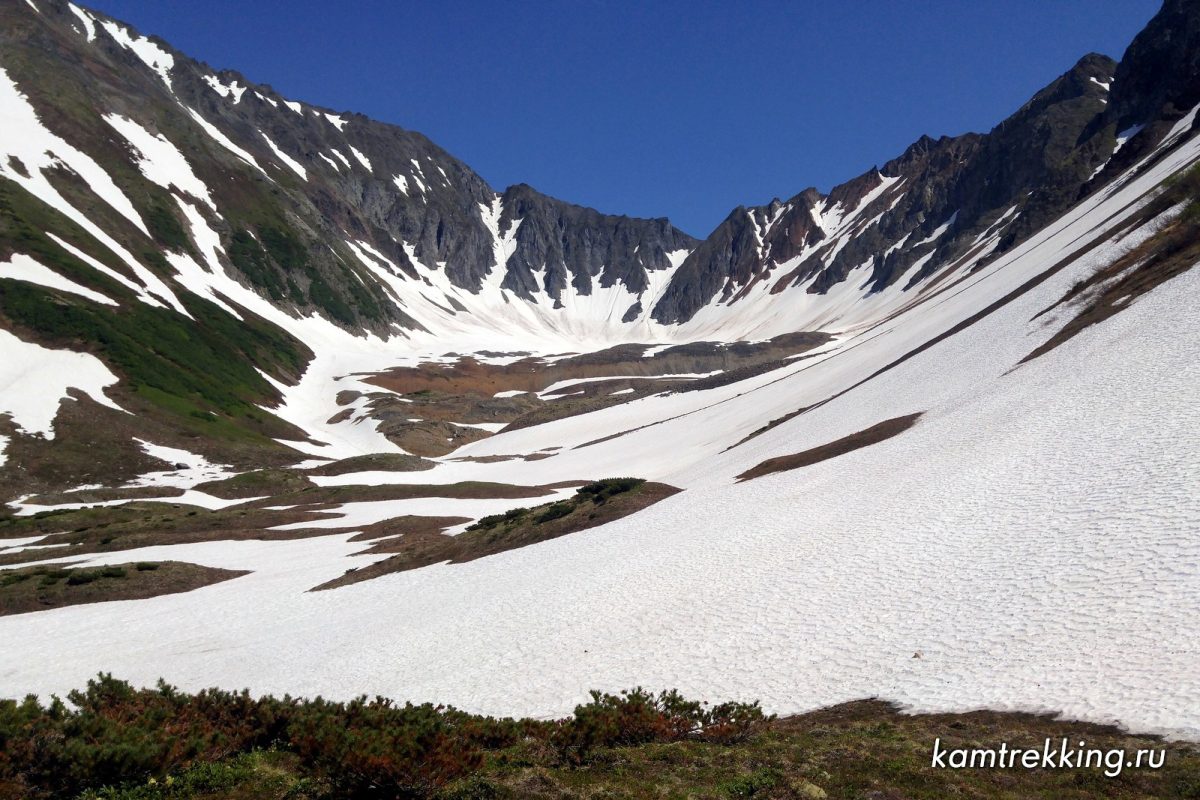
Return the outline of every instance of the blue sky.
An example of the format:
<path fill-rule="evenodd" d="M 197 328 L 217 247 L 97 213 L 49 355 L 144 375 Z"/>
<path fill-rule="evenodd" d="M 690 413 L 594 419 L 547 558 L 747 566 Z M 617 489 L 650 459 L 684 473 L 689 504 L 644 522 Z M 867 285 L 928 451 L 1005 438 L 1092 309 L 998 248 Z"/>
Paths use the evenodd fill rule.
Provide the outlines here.
<path fill-rule="evenodd" d="M 517 181 L 608 213 L 667 217 L 693 235 L 704 236 L 735 207 L 788 197 L 813 184 L 823 191 L 897 155 L 917 137 L 988 130 L 1088 51 L 1119 55 L 1159 7 L 1158 0 L 1033 0 L 768 2 L 566 0 L 517 2 L 248 0 L 91 0 L 93 7 L 166 39 L 183 51 L 218 68 L 232 68 L 295 99 L 361 113 L 423 133 L 474 168 L 498 190 Z"/>

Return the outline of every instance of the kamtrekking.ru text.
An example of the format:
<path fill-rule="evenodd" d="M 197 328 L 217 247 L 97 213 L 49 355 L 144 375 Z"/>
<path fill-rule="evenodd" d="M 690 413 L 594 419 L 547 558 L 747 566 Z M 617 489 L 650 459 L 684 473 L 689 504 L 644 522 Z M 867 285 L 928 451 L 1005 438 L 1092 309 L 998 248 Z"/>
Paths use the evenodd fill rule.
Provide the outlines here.
<path fill-rule="evenodd" d="M 1105 750 L 1090 748 L 1081 740 L 1075 743 L 1066 738 L 1059 740 L 1045 739 L 1041 748 L 1010 747 L 1006 742 L 992 748 L 944 748 L 939 737 L 933 745 L 932 768 L 969 769 L 1054 769 L 1103 768 L 1105 777 L 1115 778 L 1126 768 L 1161 768 L 1165 760 L 1165 749 L 1141 749 L 1134 751 L 1117 748 Z"/>

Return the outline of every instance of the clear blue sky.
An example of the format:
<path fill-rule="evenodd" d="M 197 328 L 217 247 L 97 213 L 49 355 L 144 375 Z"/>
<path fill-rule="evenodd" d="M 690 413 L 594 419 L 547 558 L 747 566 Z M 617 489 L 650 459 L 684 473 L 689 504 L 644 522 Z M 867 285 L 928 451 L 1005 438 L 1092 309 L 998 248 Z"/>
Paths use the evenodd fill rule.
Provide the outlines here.
<path fill-rule="evenodd" d="M 289 97 L 366 115 L 422 132 L 475 169 L 497 189 L 522 181 L 552 195 L 611 213 L 668 217 L 687 232 L 703 237 L 736 206 L 788 197 L 813 184 L 823 191 L 897 155 L 917 137 L 988 130 L 1089 51 L 1117 57 L 1158 8 L 1159 0 L 969 0 L 788 2 L 560 0 L 403 2 L 364 0 L 332 3 L 315 0 L 83 0 L 217 68 L 233 68 Z"/>

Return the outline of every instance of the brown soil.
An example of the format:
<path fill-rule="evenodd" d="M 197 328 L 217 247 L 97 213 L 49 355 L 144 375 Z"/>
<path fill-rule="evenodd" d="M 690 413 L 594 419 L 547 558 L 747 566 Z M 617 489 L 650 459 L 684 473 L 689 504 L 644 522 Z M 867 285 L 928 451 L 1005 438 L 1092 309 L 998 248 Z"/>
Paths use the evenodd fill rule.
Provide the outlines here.
<path fill-rule="evenodd" d="M 1110 265 L 1099 270 L 1087 279 L 1078 283 L 1056 304 L 1039 313 L 1035 320 L 1054 309 L 1075 304 L 1077 309 L 1075 316 L 1052 337 L 1025 357 L 1021 363 L 1030 361 L 1056 348 L 1090 326 L 1102 322 L 1127 308 L 1143 295 L 1169 280 L 1193 268 L 1200 259 L 1200 220 L 1192 219 L 1177 220 Z"/>
<path fill-rule="evenodd" d="M 920 417 L 921 412 L 909 415 L 890 419 L 835 441 L 799 453 L 768 459 L 737 476 L 738 481 L 747 481 L 764 475 L 806 467 L 889 439 L 911 428 Z"/>
<path fill-rule="evenodd" d="M 452 458 L 448 460 L 455 461 L 481 463 L 497 463 L 516 460 L 531 461 L 536 461 L 551 457 L 553 453 L 540 453 L 524 455 L 500 455 L 478 456 L 465 456 Z"/>
<path fill-rule="evenodd" d="M 73 605 L 110 601 L 141 599 L 189 591 L 248 574 L 244 571 L 233 571 L 180 562 L 168 561 L 131 563 L 111 566 L 65 569 L 58 565 L 0 571 L 0 616 L 27 613 Z"/>
<path fill-rule="evenodd" d="M 310 488 L 315 488 L 315 484 L 304 475 L 295 470 L 283 469 L 271 469 L 246 472 L 230 478 L 198 484 L 195 489 L 222 499 L 243 499 L 270 496 L 301 491 Z"/>
<path fill-rule="evenodd" d="M 337 531 L 319 528 L 281 531 L 269 530 L 272 526 L 323 519 L 323 515 L 308 509 L 273 511 L 241 505 L 213 511 L 183 504 L 148 502 L 133 502 L 118 506 L 98 507 L 40 513 L 34 516 L 0 519 L 0 542 L 7 538 L 43 536 L 36 545 L 63 545 L 53 550 L 26 550 L 0 555 L 0 567 L 40 560 L 49 557 L 76 556 L 101 552 L 113 552 L 151 546 L 183 544 L 207 541 L 293 539 L 332 534 Z"/>
<path fill-rule="evenodd" d="M 73 400 L 63 400 L 54 421 L 55 439 L 51 441 L 19 431 L 5 415 L 0 415 L 0 434 L 9 437 L 4 465 L 0 465 L 0 503 L 31 494 L 56 494 L 83 485 L 119 486 L 149 471 L 171 471 L 175 465 L 148 455 L 134 438 L 195 452 L 216 463 L 230 464 L 239 469 L 285 466 L 305 456 L 272 440 L 251 438 L 231 439 L 184 430 L 190 422 L 181 423 L 119 384 L 106 390 L 106 394 L 131 413 L 123 413 L 99 404 L 87 396 L 72 390 Z M 275 432 L 302 438 L 290 425 Z"/>
<path fill-rule="evenodd" d="M 432 469 L 437 463 L 416 456 L 401 454 L 380 453 L 353 457 L 332 462 L 307 470 L 307 474 L 322 476 L 338 476 L 355 472 L 374 471 L 385 471 L 406 472 Z"/>
<path fill-rule="evenodd" d="M 134 487 L 130 488 L 102 488 L 36 495 L 24 501 L 33 505 L 44 505 L 49 506 L 75 504 L 91 504 L 123 500 L 134 500 L 150 498 L 166 498 L 181 496 L 185 490 L 169 487 Z"/>
<path fill-rule="evenodd" d="M 765 425 L 757 429 L 726 449 L 727 450 L 733 449 L 755 438 L 808 411 L 809 407 L 803 407 L 777 418 L 771 420 Z"/>
<path fill-rule="evenodd" d="M 481 528 L 479 524 L 454 537 L 443 533 L 445 518 L 403 518 L 393 521 L 401 531 L 398 537 L 380 543 L 366 552 L 392 552 L 396 555 L 362 568 L 352 570 L 340 577 L 319 586 L 313 590 L 333 589 L 386 575 L 444 562 L 461 563 L 572 534 L 630 515 L 679 492 L 677 488 L 665 484 L 644 482 L 629 491 L 615 495 L 599 503 L 577 496 L 568 500 L 510 512 L 506 516 L 510 520 Z M 569 512 L 556 518 L 539 521 L 539 517 L 564 502 L 572 506 Z"/>
<path fill-rule="evenodd" d="M 507 423 L 505 430 L 514 430 L 625 403 L 656 392 L 711 388 L 786 364 L 788 359 L 828 341 L 827 334 L 798 332 L 757 343 L 694 343 L 670 347 L 648 358 L 641 357 L 648 345 L 622 345 L 594 353 L 573 356 L 552 362 L 531 356 L 507 365 L 487 364 L 466 356 L 451 364 L 429 362 L 415 367 L 394 369 L 375 376 L 368 381 L 404 396 L 378 394 L 369 402 L 370 416 L 381 421 L 380 431 L 407 451 L 426 456 L 443 456 L 470 442 L 489 436 L 486 431 L 458 426 L 453 423 Z M 542 399 L 533 394 L 559 381 L 613 377 L 566 388 L 553 399 Z M 718 375 L 703 379 L 664 378 L 672 374 L 705 373 L 719 371 L 731 373 L 728 379 Z M 492 396 L 505 390 L 529 393 L 501 399 Z M 631 394 L 613 394 L 631 388 Z"/>
<path fill-rule="evenodd" d="M 132 502 L 121 505 L 42 512 L 33 516 L 0 518 L 0 542 L 7 538 L 43 536 L 37 545 L 64 545 L 54 550 L 26 550 L 0 555 L 0 566 L 21 564 L 46 558 L 128 550 L 142 547 L 212 541 L 255 540 L 286 540 L 342 533 L 346 528 L 300 528 L 280 531 L 270 529 L 282 525 L 318 522 L 329 518 L 326 512 L 343 503 L 437 497 L 460 499 L 507 499 L 542 498 L 557 488 L 581 485 L 577 479 L 537 487 L 485 482 L 465 482 L 441 485 L 402 485 L 311 487 L 213 511 L 184 504 L 167 502 Z"/>
<path fill-rule="evenodd" d="M 370 546 L 358 554 L 372 554 L 404 552 L 405 546 L 401 541 L 406 537 L 425 537 L 442 533 L 448 528 L 470 522 L 471 518 L 461 517 L 436 517 L 407 515 L 379 522 L 366 527 L 358 534 L 348 540 L 355 542 L 370 542 Z"/>

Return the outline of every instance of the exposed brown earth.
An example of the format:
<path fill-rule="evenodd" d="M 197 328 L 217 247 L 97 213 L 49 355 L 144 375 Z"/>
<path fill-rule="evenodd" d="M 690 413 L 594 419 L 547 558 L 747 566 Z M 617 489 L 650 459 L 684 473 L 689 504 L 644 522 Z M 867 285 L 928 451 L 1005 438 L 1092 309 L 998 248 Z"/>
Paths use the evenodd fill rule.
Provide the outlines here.
<path fill-rule="evenodd" d="M 135 600 L 189 591 L 244 575 L 249 572 L 227 570 L 182 562 L 140 562 L 109 566 L 66 569 L 59 565 L 0 571 L 0 616 L 27 613 L 73 605 L 120 600 Z"/>
<path fill-rule="evenodd" d="M 409 452 L 432 457 L 448 454 L 468 443 L 491 435 L 487 431 L 463 426 L 467 423 L 507 423 L 506 431 L 523 428 L 628 402 L 657 392 L 686 390 L 694 383 L 697 388 L 709 388 L 745 378 L 757 372 L 786 365 L 788 358 L 823 344 L 830 338 L 826 333 L 797 332 L 759 343 L 691 343 L 667 348 L 650 357 L 641 357 L 649 345 L 631 344 L 554 360 L 526 357 L 509 364 L 488 364 L 468 355 L 450 363 L 430 362 L 414 367 L 396 368 L 369 378 L 369 382 L 398 394 L 373 394 L 368 404 L 370 417 L 381 421 L 380 432 Z M 587 379 L 587 383 L 568 386 L 546 400 L 535 395 L 557 382 Z M 683 374 L 705 374 L 718 371 L 731 373 L 727 380 L 718 375 L 700 379 L 666 377 Z M 493 395 L 514 390 L 525 394 L 501 398 Z M 340 399 L 348 403 L 356 399 L 349 396 Z"/>
<path fill-rule="evenodd" d="M 499 463 L 507 461 L 519 460 L 528 461 L 536 461 L 551 457 L 552 453 L 539 452 L 525 455 L 512 454 L 480 456 L 464 456 L 451 458 L 450 461 L 456 461 L 478 463 Z"/>
<path fill-rule="evenodd" d="M 727 449 L 732 449 L 745 443 L 806 412 L 809 407 L 803 407 L 777 418 L 771 420 L 765 425 L 752 432 Z"/>
<path fill-rule="evenodd" d="M 1193 268 L 1200 260 L 1200 218 L 1193 212 L 1177 220 L 1110 265 L 1099 270 L 1087 279 L 1076 284 L 1059 302 L 1040 313 L 1038 318 L 1058 308 L 1073 307 L 1076 313 L 1058 332 L 1024 358 L 1021 363 L 1028 362 L 1056 348 L 1090 326 L 1102 322 L 1126 309 L 1140 297 L 1169 280 Z"/>
<path fill-rule="evenodd" d="M 350 537 L 349 542 L 370 542 L 370 545 L 359 554 L 403 553 L 406 548 L 404 541 L 406 537 L 420 538 L 442 533 L 448 528 L 470 522 L 470 518 L 462 517 L 439 517 L 407 515 L 382 521 L 365 527 L 360 534 Z"/>
<path fill-rule="evenodd" d="M 537 487 L 485 482 L 366 486 L 308 487 L 217 510 L 209 510 L 181 503 L 136 501 L 120 505 L 46 511 L 30 516 L 0 518 L 0 544 L 7 538 L 42 536 L 36 543 L 38 548 L 0 554 L 0 567 L 31 562 L 47 558 L 129 550 L 142 547 L 214 541 L 298 539 L 346 532 L 347 528 L 320 527 L 273 530 L 276 526 L 319 522 L 329 519 L 328 512 L 345 503 L 437 497 L 452 499 L 531 499 L 545 497 L 556 489 L 581 485 L 583 481 L 576 479 Z M 378 536 L 397 535 L 384 523 L 380 523 Z M 470 520 L 456 518 L 435 530 Z M 400 516 L 399 520 L 426 519 Z M 40 548 L 51 545 L 57 546 L 50 550 Z"/>
<path fill-rule="evenodd" d="M 8 566 L 55 557 L 122 551 L 151 546 L 185 544 L 208 541 L 265 540 L 288 540 L 337 533 L 336 529 L 312 528 L 279 531 L 269 529 L 279 525 L 316 521 L 326 518 L 315 509 L 305 508 L 277 510 L 240 505 L 212 511 L 184 504 L 165 502 L 132 502 L 121 505 L 40 512 L 36 515 L 0 519 L 0 545 L 7 538 L 44 536 L 34 544 L 38 546 L 57 545 L 54 549 L 30 549 L 0 554 L 0 566 Z"/>
<path fill-rule="evenodd" d="M 518 509 L 481 520 L 463 533 L 453 536 L 440 532 L 450 525 L 435 529 L 447 520 L 434 518 L 408 518 L 389 522 L 403 529 L 396 538 L 380 543 L 364 552 L 392 552 L 396 555 L 365 567 L 352 570 L 338 578 L 318 586 L 315 590 L 332 589 L 394 573 L 445 562 L 457 564 L 572 534 L 633 514 L 680 491 L 675 487 L 659 483 L 637 482 L 633 487 L 599 500 L 583 491 L 569 499 L 525 509 Z"/>
<path fill-rule="evenodd" d="M 195 489 L 222 499 L 240 499 L 257 498 L 301 491 L 316 487 L 310 479 L 294 470 L 284 469 L 267 469 L 243 473 L 230 478 L 198 484 Z"/>
<path fill-rule="evenodd" d="M 920 417 L 921 412 L 890 419 L 835 441 L 794 454 L 769 459 L 736 476 L 739 481 L 746 481 L 769 474 L 802 468 L 826 460 L 887 440 L 911 428 Z"/>
<path fill-rule="evenodd" d="M 43 505 L 48 506 L 78 504 L 92 504 L 124 500 L 135 500 L 151 498 L 166 498 L 179 496 L 185 493 L 183 489 L 168 487 L 149 487 L 109 488 L 98 488 L 46 494 L 32 496 L 24 501 L 32 505 Z"/>
<path fill-rule="evenodd" d="M 415 456 L 403 454 L 381 453 L 353 457 L 331 462 L 306 471 L 306 474 L 321 476 L 338 476 L 357 472 L 374 471 L 388 471 L 403 472 L 429 470 L 436 466 L 435 462 Z"/>

